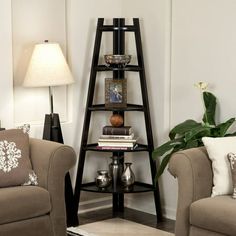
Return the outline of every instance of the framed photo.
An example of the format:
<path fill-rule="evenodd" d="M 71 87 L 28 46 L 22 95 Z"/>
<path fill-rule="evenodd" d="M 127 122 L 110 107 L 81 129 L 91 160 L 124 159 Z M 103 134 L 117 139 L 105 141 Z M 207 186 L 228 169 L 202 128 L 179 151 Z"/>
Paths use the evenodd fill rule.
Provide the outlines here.
<path fill-rule="evenodd" d="M 127 81 L 124 77 L 124 79 L 118 79 L 106 78 L 105 81 L 105 107 L 110 108 L 116 108 L 116 107 L 120 108 L 124 107 L 124 109 L 127 105 Z"/>

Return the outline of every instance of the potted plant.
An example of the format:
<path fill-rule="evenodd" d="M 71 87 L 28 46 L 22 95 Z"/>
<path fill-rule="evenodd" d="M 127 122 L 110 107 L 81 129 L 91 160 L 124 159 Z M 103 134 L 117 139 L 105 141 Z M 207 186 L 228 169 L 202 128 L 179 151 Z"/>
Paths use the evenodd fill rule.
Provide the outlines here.
<path fill-rule="evenodd" d="M 234 122 L 236 118 L 231 118 L 225 122 L 220 124 L 216 124 L 215 119 L 216 99 L 215 95 L 210 92 L 206 91 L 207 87 L 207 83 L 199 82 L 197 85 L 200 89 L 202 93 L 204 106 L 205 111 L 203 115 L 202 122 L 198 122 L 194 120 L 189 119 L 177 125 L 169 132 L 169 136 L 170 140 L 155 149 L 152 154 L 154 160 L 163 157 L 157 171 L 156 179 L 160 177 L 167 165 L 170 159 L 172 154 L 178 151 L 196 147 L 203 146 L 202 137 L 219 137 L 232 136 L 236 135 L 236 132 L 232 133 L 227 132 L 230 127 Z"/>

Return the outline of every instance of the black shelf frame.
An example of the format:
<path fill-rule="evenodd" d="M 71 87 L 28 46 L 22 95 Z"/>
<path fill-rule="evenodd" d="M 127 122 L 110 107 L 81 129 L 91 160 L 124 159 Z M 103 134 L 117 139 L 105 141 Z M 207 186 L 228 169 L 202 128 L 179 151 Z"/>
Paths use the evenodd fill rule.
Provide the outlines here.
<path fill-rule="evenodd" d="M 83 191 L 100 192 L 105 193 L 106 191 L 112 194 L 113 198 L 113 214 L 114 216 L 124 211 L 124 193 L 135 193 L 152 191 L 154 195 L 155 206 L 157 221 L 162 221 L 162 214 L 158 182 L 155 182 L 156 168 L 156 164 L 152 157 L 152 152 L 154 149 L 153 142 L 153 138 L 149 106 L 144 63 L 142 46 L 139 19 L 137 18 L 133 18 L 133 25 L 125 25 L 125 18 L 113 18 L 113 25 L 104 25 L 104 18 L 99 18 L 97 22 L 97 26 L 90 75 L 86 107 L 85 112 L 81 143 L 74 195 L 74 205 L 78 211 L 80 196 L 80 192 Z M 102 191 L 96 187 L 94 182 L 88 183 L 83 183 L 83 175 L 86 153 L 87 151 L 108 152 L 112 152 L 113 156 L 118 155 L 123 157 L 125 152 L 147 152 L 148 154 L 151 172 L 152 182 L 151 184 L 136 182 L 132 190 L 126 190 L 122 188 L 118 188 L 115 192 L 110 186 L 108 189 Z M 91 115 L 94 111 L 111 111 L 115 114 L 121 114 L 124 118 L 124 112 L 129 111 L 138 111 L 144 113 L 145 124 L 147 139 L 147 144 L 138 144 L 138 147 L 133 150 L 97 150 L 97 143 L 88 144 L 88 137 Z M 143 105 L 131 104 L 127 104 L 127 108 L 106 108 L 104 104 L 93 104 L 93 100 L 96 82 L 97 73 L 103 71 L 113 71 L 113 79 L 125 79 L 125 72 L 130 71 L 139 73 L 142 98 Z M 113 54 L 125 54 L 125 32 L 133 32 L 135 36 L 136 49 L 138 65 L 133 65 L 108 67 L 107 65 L 98 65 L 99 55 L 102 37 L 102 33 L 109 31 L 113 33 Z M 120 160 L 123 165 L 124 158 Z M 77 218 L 77 215 L 73 216 Z"/>

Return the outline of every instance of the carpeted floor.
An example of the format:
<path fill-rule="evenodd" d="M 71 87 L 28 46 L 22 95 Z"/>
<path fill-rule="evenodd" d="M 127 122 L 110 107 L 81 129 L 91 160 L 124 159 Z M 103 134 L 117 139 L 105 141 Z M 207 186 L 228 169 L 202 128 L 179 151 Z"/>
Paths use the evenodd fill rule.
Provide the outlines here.
<path fill-rule="evenodd" d="M 79 226 L 80 227 L 72 227 L 68 228 L 68 234 L 71 235 L 92 236 L 174 236 L 174 234 L 163 231 L 147 226 L 130 221 L 124 219 L 118 218 L 114 218 L 106 220 L 105 220 Z"/>

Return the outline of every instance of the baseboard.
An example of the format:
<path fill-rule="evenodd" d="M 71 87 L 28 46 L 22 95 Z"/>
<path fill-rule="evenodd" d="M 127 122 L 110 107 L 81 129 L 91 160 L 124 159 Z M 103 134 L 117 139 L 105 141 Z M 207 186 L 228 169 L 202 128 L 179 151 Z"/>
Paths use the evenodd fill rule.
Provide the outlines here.
<path fill-rule="evenodd" d="M 175 209 L 167 208 L 163 207 L 162 210 L 163 213 L 163 217 L 168 219 L 175 220 L 176 218 L 176 211 Z M 151 210 L 147 210 L 144 208 L 141 209 L 140 207 L 137 207 L 133 205 L 127 204 L 129 205 L 125 206 L 131 209 L 134 209 L 135 210 L 144 212 L 150 214 L 156 215 L 155 211 L 153 210 L 149 211 Z"/>
<path fill-rule="evenodd" d="M 150 196 L 146 195 L 144 196 L 140 196 L 140 198 L 135 198 L 130 195 L 130 196 L 125 199 L 125 203 L 126 207 L 136 210 L 144 212 L 151 214 L 156 215 L 155 207 L 154 206 L 154 202 L 152 197 L 149 199 Z M 164 205 L 163 207 L 162 205 L 162 213 L 164 217 L 170 219 L 175 220 L 176 218 L 176 209 Z"/>
<path fill-rule="evenodd" d="M 176 209 L 167 207 L 168 206 L 165 206 L 162 208 L 163 214 L 164 217 L 172 220 L 176 220 Z"/>
<path fill-rule="evenodd" d="M 112 197 L 103 197 L 105 198 L 100 198 L 86 201 L 80 202 L 79 209 L 78 213 L 80 214 L 92 211 L 94 211 L 98 210 L 112 207 Z"/>

